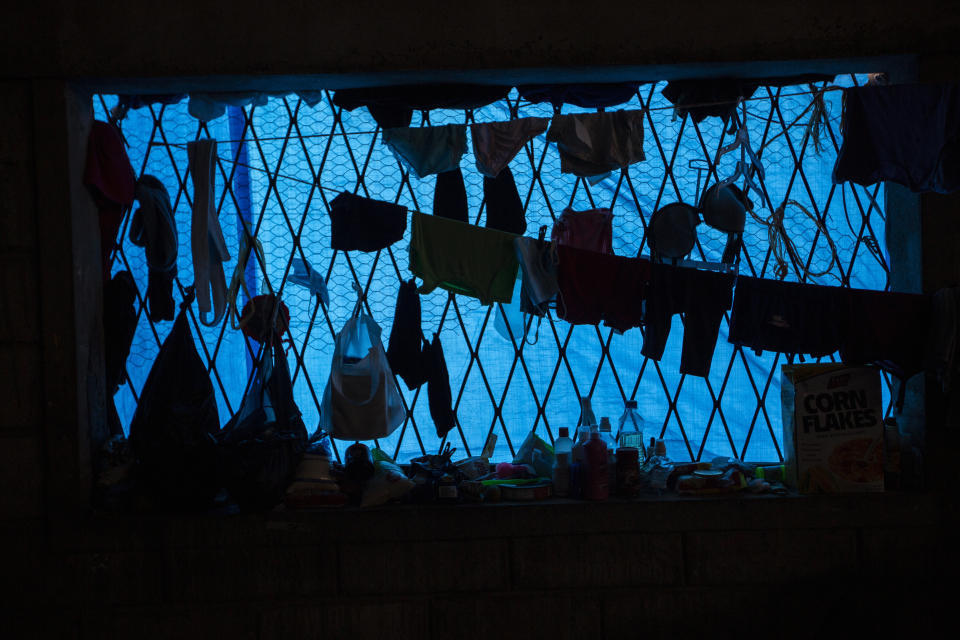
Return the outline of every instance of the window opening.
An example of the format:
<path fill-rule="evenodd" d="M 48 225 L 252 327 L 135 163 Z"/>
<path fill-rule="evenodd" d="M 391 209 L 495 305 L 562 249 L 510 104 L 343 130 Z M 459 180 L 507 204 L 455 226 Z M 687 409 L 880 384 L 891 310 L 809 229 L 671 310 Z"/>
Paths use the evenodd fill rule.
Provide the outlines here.
<path fill-rule="evenodd" d="M 408 279 L 408 236 L 380 253 L 336 252 L 330 249 L 329 202 L 342 190 L 430 212 L 435 176 L 420 180 L 410 175 L 381 142 L 378 127 L 365 108 L 345 112 L 332 103 L 333 92 L 322 92 L 322 99 L 312 107 L 294 94 L 245 107 L 228 107 L 226 116 L 202 124 L 188 114 L 186 101 L 131 110 L 119 121 L 135 171 L 158 176 L 171 194 L 181 244 L 174 296 L 178 302 L 194 279 L 189 249 L 192 188 L 188 174 L 186 142 L 203 137 L 218 139 L 216 204 L 232 257 L 223 267 L 228 277 L 234 270 L 244 223 L 264 247 L 266 271 L 251 259 L 243 275 L 251 295 L 277 290 L 291 312 L 288 354 L 296 399 L 309 430 L 316 427 L 336 334 L 356 302 L 355 284 L 362 288 L 365 306 L 388 337 L 400 279 Z M 626 400 L 637 399 L 639 412 L 666 442 L 672 459 L 709 459 L 718 454 L 759 461 L 782 460 L 779 368 L 795 358 L 778 352 L 759 355 L 726 343 L 729 315 L 724 316 L 709 378 L 679 374 L 682 319 L 675 315 L 664 357 L 659 363 L 640 356 L 642 329 L 620 334 L 602 326 L 570 325 L 549 313 L 539 327 L 528 317 L 529 339 L 506 340 L 495 328 L 498 314 L 506 323 L 505 309 L 438 290 L 421 297 L 424 335 L 441 331 L 458 422 L 443 442 L 436 437 L 424 394 L 399 385 L 409 414 L 402 427 L 376 444 L 400 460 L 439 451 L 448 440 L 465 455 L 478 455 L 491 432 L 499 436 L 494 458 L 508 459 L 531 428 L 551 442 L 560 426 L 575 427 L 582 396 L 591 396 L 597 415 L 619 416 Z M 759 217 L 770 218 L 770 207 L 792 199 L 802 207 L 787 207 L 782 225 L 794 248 L 786 253 L 787 280 L 882 290 L 889 289 L 888 261 L 882 243 L 885 220 L 882 188 L 832 184 L 831 172 L 840 144 L 841 92 L 833 88 L 866 82 L 863 76 L 838 76 L 833 83 L 760 88 L 747 103 L 745 126 L 766 174 L 752 177 L 763 195 L 752 194 Z M 645 160 L 595 183 L 560 173 L 558 151 L 541 135 L 528 142 L 511 164 L 531 232 L 552 224 L 565 207 L 614 209 L 614 252 L 621 256 L 649 252 L 645 228 L 653 211 L 674 200 L 696 204 L 703 188 L 732 173 L 738 153 L 727 154 L 712 168 L 719 149 L 734 138 L 717 117 L 695 123 L 688 117 L 677 117 L 658 83 L 641 85 L 632 101 L 617 108 L 645 110 Z M 144 254 L 128 238 L 129 217 L 124 221 L 112 259 L 112 271 L 129 269 L 138 284 L 139 323 L 126 367 L 128 380 L 115 397 L 122 424 L 129 425 L 149 369 L 172 323 L 152 323 L 143 309 L 148 273 Z M 222 423 L 238 409 L 259 347 L 229 326 L 229 315 L 217 327 L 203 327 L 193 308 L 189 316 L 198 348 L 214 383 Z M 506 99 L 476 110 L 435 110 L 415 116 L 412 126 L 494 121 L 555 114 L 549 103 L 527 104 L 514 89 Z M 747 217 L 739 273 L 775 279 L 778 264 L 767 226 Z M 326 278 L 330 305 L 289 280 L 294 259 L 304 259 Z M 484 222 L 482 179 L 469 148 L 462 165 L 473 223 Z M 723 251 L 727 235 L 700 224 L 693 259 L 717 262 Z M 93 102 L 97 119 L 110 119 L 118 97 L 98 94 Z M 886 414 L 892 411 L 891 378 L 884 373 Z M 829 265 L 833 255 L 827 233 L 834 243 L 839 264 Z M 566 104 L 562 113 L 589 112 Z M 830 265 L 829 276 L 812 277 Z"/>

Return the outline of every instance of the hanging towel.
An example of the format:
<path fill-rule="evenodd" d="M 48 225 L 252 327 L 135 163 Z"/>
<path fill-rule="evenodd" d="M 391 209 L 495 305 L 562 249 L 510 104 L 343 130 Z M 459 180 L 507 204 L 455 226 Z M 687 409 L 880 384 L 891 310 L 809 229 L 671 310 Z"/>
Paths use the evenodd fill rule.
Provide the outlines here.
<path fill-rule="evenodd" d="M 587 114 L 559 115 L 554 117 L 547 133 L 547 141 L 556 143 L 561 156 L 561 172 L 583 177 L 598 176 L 613 170 L 625 168 L 645 159 L 643 147 L 643 111 L 638 110 L 620 111 Z"/>
<path fill-rule="evenodd" d="M 154 176 L 145 174 L 136 182 L 136 197 L 140 205 L 131 218 L 129 237 L 132 243 L 144 248 L 149 269 L 147 294 L 148 314 L 152 321 L 174 320 L 174 302 L 172 296 L 172 285 L 177 273 L 178 241 L 176 225 L 169 195 L 164 185 Z"/>
<path fill-rule="evenodd" d="M 547 118 L 529 117 L 507 121 L 476 124 L 471 125 L 471 133 L 477 169 L 486 177 L 495 178 L 504 170 L 528 141 L 546 131 L 551 121 Z"/>
<path fill-rule="evenodd" d="M 214 199 L 215 179 L 216 141 L 210 138 L 188 142 L 187 148 L 190 174 L 192 178 L 194 194 L 192 214 L 191 241 L 196 295 L 201 323 L 207 326 L 214 326 L 220 322 L 226 311 L 227 287 L 222 263 L 230 258 L 217 215 Z M 206 318 L 212 308 L 213 316 Z"/>
<path fill-rule="evenodd" d="M 412 216 L 412 228 L 409 264 L 413 274 L 423 279 L 423 283 L 419 289 L 420 293 L 429 293 L 439 286 L 449 291 L 478 298 L 484 304 L 495 302 L 510 302 L 519 266 L 512 246 L 516 235 L 414 212 Z"/>
<path fill-rule="evenodd" d="M 466 125 L 444 125 L 433 127 L 419 127 L 413 128 L 405 127 L 384 129 L 382 139 L 402 164 L 420 178 L 430 175 L 458 169 L 462 157 L 466 151 Z"/>
<path fill-rule="evenodd" d="M 407 209 L 401 205 L 364 197 L 343 191 L 330 202 L 331 234 L 331 248 L 344 251 L 357 250 L 369 252 L 383 249 L 401 239 L 405 233 Z"/>

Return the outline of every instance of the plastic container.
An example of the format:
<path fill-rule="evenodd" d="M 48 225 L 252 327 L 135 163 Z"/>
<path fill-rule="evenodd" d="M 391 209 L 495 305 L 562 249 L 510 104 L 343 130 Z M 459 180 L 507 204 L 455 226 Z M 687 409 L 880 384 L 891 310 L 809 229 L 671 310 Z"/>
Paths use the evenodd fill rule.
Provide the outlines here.
<path fill-rule="evenodd" d="M 553 448 L 556 455 L 563 453 L 568 455 L 568 463 L 569 461 L 569 455 L 571 454 L 574 443 L 569 437 L 569 430 L 565 427 L 560 427 L 558 436 L 554 442 Z"/>
<path fill-rule="evenodd" d="M 608 478 L 608 485 L 609 493 L 616 494 L 616 452 L 618 447 L 612 431 L 612 426 L 608 417 L 601 417 L 598 429 L 601 437 L 607 448 L 608 458 L 607 462 Z"/>
<path fill-rule="evenodd" d="M 590 500 L 606 500 L 609 496 L 608 461 L 608 454 L 606 445 L 602 439 L 599 431 L 592 431 L 590 439 L 585 446 L 586 465 L 585 481 L 583 485 L 583 497 Z"/>
<path fill-rule="evenodd" d="M 616 436 L 616 441 L 619 447 L 630 447 L 637 448 L 640 455 L 640 464 L 647 458 L 643 449 L 644 445 L 643 436 L 645 427 L 645 423 L 642 417 L 637 411 L 637 403 L 634 399 L 625 402 L 625 409 L 618 422 L 618 428 Z"/>
<path fill-rule="evenodd" d="M 639 449 L 632 447 L 619 447 L 616 452 L 616 495 L 628 498 L 637 496 L 639 492 Z"/>
<path fill-rule="evenodd" d="M 553 495 L 560 497 L 564 497 L 568 496 L 570 488 L 570 481 L 569 452 L 557 452 L 556 457 L 556 463 L 553 470 Z"/>

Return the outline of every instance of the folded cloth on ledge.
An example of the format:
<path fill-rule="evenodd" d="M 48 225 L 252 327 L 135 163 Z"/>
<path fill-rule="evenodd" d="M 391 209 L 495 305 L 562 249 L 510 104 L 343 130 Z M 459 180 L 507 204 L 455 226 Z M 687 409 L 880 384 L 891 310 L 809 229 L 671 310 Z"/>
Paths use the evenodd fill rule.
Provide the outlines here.
<path fill-rule="evenodd" d="M 435 216 L 414 212 L 412 216 L 412 227 L 409 261 L 411 272 L 424 280 L 418 291 L 430 294 L 437 286 L 454 293 L 476 297 L 484 304 L 495 302 L 510 302 L 517 276 L 518 264 L 513 246 L 515 235 L 491 229 L 487 229 Z"/>

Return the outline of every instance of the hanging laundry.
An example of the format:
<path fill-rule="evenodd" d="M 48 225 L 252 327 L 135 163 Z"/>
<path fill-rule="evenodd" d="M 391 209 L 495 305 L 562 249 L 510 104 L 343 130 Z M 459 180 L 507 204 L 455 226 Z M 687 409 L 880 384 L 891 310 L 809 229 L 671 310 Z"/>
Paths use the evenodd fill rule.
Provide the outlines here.
<path fill-rule="evenodd" d="M 415 280 L 411 279 L 407 281 L 402 281 L 398 293 L 393 323 L 391 329 L 387 354 L 388 362 L 393 373 L 401 377 L 409 389 L 416 389 L 427 380 L 427 372 L 422 354 L 424 342 L 421 324 L 421 306 Z"/>
<path fill-rule="evenodd" d="M 227 106 L 243 107 L 248 106 L 262 106 L 268 103 L 269 94 L 261 92 L 223 92 L 207 93 L 199 92 L 190 94 L 188 105 L 188 113 L 201 122 L 209 122 L 225 114 Z"/>
<path fill-rule="evenodd" d="M 117 240 L 117 234 L 124 216 L 133 204 L 135 197 L 136 176 L 127 155 L 122 137 L 116 127 L 105 122 L 93 121 L 88 138 L 86 162 L 84 173 L 84 184 L 88 186 L 98 209 L 102 268 L 104 282 L 110 278 L 109 258 Z"/>
<path fill-rule="evenodd" d="M 925 295 L 854 289 L 842 289 L 841 294 L 846 310 L 843 319 L 845 325 L 839 353 L 842 362 L 849 364 L 862 364 L 875 363 L 883 369 L 903 380 L 923 370 L 926 357 L 927 340 L 930 334 L 932 305 L 930 297 Z"/>
<path fill-rule="evenodd" d="M 465 223 L 469 223 L 469 215 L 467 195 L 462 172 L 458 166 L 455 170 L 442 172 L 437 175 L 434 193 L 433 210 L 434 215 Z"/>
<path fill-rule="evenodd" d="M 227 304 L 227 287 L 222 263 L 230 258 L 218 218 L 214 200 L 215 182 L 216 139 L 201 139 L 187 143 L 187 151 L 194 195 L 192 213 L 191 242 L 197 303 L 200 315 L 200 322 L 207 326 L 215 326 L 224 316 Z M 213 310 L 213 315 L 209 320 L 205 317 Z"/>
<path fill-rule="evenodd" d="M 419 289 L 420 293 L 429 293 L 439 286 L 451 292 L 478 298 L 482 304 L 511 301 L 518 265 L 513 246 L 515 235 L 490 229 L 486 229 L 414 211 L 412 215 L 412 228 L 409 263 L 413 274 L 424 280 Z"/>
<path fill-rule="evenodd" d="M 288 277 L 289 282 L 306 287 L 308 288 L 313 295 L 318 296 L 324 307 L 329 307 L 330 302 L 328 290 L 323 276 L 319 273 L 303 258 L 298 257 L 293 259 L 292 263 L 293 271 Z"/>
<path fill-rule="evenodd" d="M 882 181 L 891 181 L 905 186 L 916 192 L 948 193 L 960 189 L 960 84 L 931 84 L 923 85 L 863 86 L 844 89 L 843 143 L 836 160 L 832 179 L 836 183 L 849 181 L 866 186 Z"/>
<path fill-rule="evenodd" d="M 643 111 L 631 110 L 588 114 L 558 115 L 554 117 L 547 133 L 547 142 L 556 142 L 561 158 L 561 172 L 583 177 L 597 176 L 613 170 L 625 168 L 645 159 L 643 147 Z"/>
<path fill-rule="evenodd" d="M 449 381 L 449 376 L 439 335 L 438 333 L 434 333 L 433 341 L 424 347 L 423 351 L 425 364 L 428 369 L 428 398 L 430 413 L 435 426 L 438 438 L 444 438 L 450 430 L 456 426 L 456 415 L 452 407 L 452 396 Z"/>
<path fill-rule="evenodd" d="M 149 318 L 154 321 L 174 320 L 174 302 L 172 296 L 173 281 L 177 274 L 178 238 L 176 225 L 169 195 L 164 185 L 154 176 L 145 174 L 137 181 L 135 193 L 140 205 L 131 218 L 129 236 L 132 243 L 145 249 L 148 271 L 147 305 Z"/>
<path fill-rule="evenodd" d="M 495 178 L 505 169 L 527 142 L 546 131 L 550 122 L 549 118 L 528 117 L 506 121 L 475 124 L 471 125 L 471 134 L 477 169 L 486 177 Z"/>
<path fill-rule="evenodd" d="M 510 91 L 510 86 L 457 84 L 447 84 L 403 85 L 399 86 L 344 89 L 336 91 L 333 98 L 333 104 L 350 112 L 364 105 L 381 128 L 410 126 L 413 111 L 426 111 L 434 109 L 476 109 L 506 98 Z"/>
<path fill-rule="evenodd" d="M 838 350 L 842 343 L 845 309 L 840 288 L 817 285 L 795 283 L 739 276 L 736 288 L 730 320 L 729 342 L 753 349 L 758 352 L 765 350 L 791 354 L 808 354 L 814 357 L 830 355 Z"/>
<path fill-rule="evenodd" d="M 734 279 L 734 275 L 654 263 L 651 267 L 650 285 L 647 294 L 646 317 L 646 333 L 641 354 L 655 360 L 660 360 L 667 342 L 674 313 L 684 313 L 684 331 L 681 355 L 680 373 L 704 377 L 708 376 L 719 332 L 719 327 L 725 311 L 730 309 Z"/>
<path fill-rule="evenodd" d="M 527 226 L 523 206 L 511 170 L 507 166 L 495 178 L 483 177 L 483 187 L 486 211 L 486 227 L 520 235 L 526 231 Z"/>
<path fill-rule="evenodd" d="M 605 108 L 622 104 L 628 102 L 636 96 L 641 82 L 621 82 L 617 83 L 544 84 L 519 85 L 516 89 L 523 99 L 535 103 L 550 102 L 554 108 L 559 110 L 564 104 L 569 104 L 584 108 Z"/>
<path fill-rule="evenodd" d="M 690 115 L 693 122 L 698 123 L 711 116 L 720 117 L 725 124 L 734 115 L 740 99 L 750 99 L 760 86 L 780 87 L 833 81 L 834 75 L 816 74 L 803 74 L 793 76 L 782 76 L 762 78 L 711 78 L 671 80 L 662 91 L 662 95 L 674 105 L 679 116 Z"/>
<path fill-rule="evenodd" d="M 528 237 L 517 237 L 514 241 L 514 248 L 521 270 L 522 283 L 521 294 L 521 312 L 541 316 L 545 314 L 548 303 L 555 298 L 559 289 L 556 259 L 550 243 Z"/>
<path fill-rule="evenodd" d="M 356 250 L 368 252 L 377 251 L 387 247 L 401 239 L 405 233 L 407 210 L 405 206 L 364 197 L 347 192 L 341 192 L 330 203 L 331 233 L 331 249 L 346 251 Z"/>
<path fill-rule="evenodd" d="M 136 330 L 138 321 L 135 305 L 137 297 L 136 285 L 129 271 L 119 271 L 104 285 L 103 296 L 103 318 L 105 374 L 106 390 L 108 398 L 108 409 L 107 421 L 112 436 L 123 435 L 123 428 L 115 406 L 114 397 L 119 388 L 127 379 L 125 366 Z"/>
<path fill-rule="evenodd" d="M 598 324 L 602 321 L 608 326 L 621 332 L 633 327 L 641 326 L 643 318 L 643 305 L 651 275 L 651 263 L 647 259 L 627 257 L 579 249 L 559 244 L 556 249 L 558 255 L 557 276 L 559 291 L 557 306 L 557 316 L 573 324 Z"/>
<path fill-rule="evenodd" d="M 701 221 L 696 208 L 684 203 L 677 202 L 665 205 L 653 213 L 647 226 L 647 238 L 649 242 L 652 254 L 660 257 L 674 259 L 684 258 L 693 250 L 697 239 L 697 227 Z"/>
<path fill-rule="evenodd" d="M 612 254 L 612 210 L 603 208 L 583 211 L 577 211 L 567 208 L 561 214 L 554 224 L 551 234 L 551 239 L 554 244 L 569 246 L 596 252 Z"/>
<path fill-rule="evenodd" d="M 444 125 L 443 126 L 387 128 L 383 130 L 382 139 L 395 155 L 400 163 L 420 178 L 435 174 L 459 169 L 460 160 L 466 151 L 466 125 Z"/>

